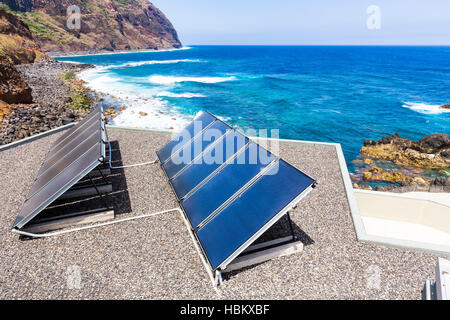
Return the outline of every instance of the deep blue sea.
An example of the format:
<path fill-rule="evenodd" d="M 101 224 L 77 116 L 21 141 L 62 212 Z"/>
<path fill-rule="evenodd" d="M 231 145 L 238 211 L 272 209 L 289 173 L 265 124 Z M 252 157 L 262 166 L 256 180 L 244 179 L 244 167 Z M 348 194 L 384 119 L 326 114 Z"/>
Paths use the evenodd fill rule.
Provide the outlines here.
<path fill-rule="evenodd" d="M 176 130 L 183 127 L 199 110 L 207 110 L 221 117 L 241 129 L 279 129 L 280 138 L 333 142 L 341 143 L 351 172 L 354 168 L 351 161 L 357 158 L 364 139 L 377 139 L 396 132 L 407 138 L 418 139 L 428 134 L 439 132 L 450 133 L 450 112 L 444 112 L 438 106 L 450 103 L 450 47 L 378 47 L 320 46 L 194 46 L 183 50 L 108 54 L 59 58 L 61 60 L 95 64 L 97 68 L 84 72 L 80 75 L 92 88 L 113 96 L 105 96 L 106 103 L 124 109 L 113 122 L 119 125 Z"/>

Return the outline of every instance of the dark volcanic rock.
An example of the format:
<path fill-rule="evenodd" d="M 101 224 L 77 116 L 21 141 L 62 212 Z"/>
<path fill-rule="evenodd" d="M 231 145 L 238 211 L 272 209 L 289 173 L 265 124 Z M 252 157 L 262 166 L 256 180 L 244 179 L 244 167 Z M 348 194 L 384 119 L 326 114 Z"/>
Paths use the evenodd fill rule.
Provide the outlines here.
<path fill-rule="evenodd" d="M 365 140 L 363 143 L 364 146 L 369 146 L 378 144 L 377 143 L 377 141 L 373 140 Z"/>
<path fill-rule="evenodd" d="M 395 133 L 395 134 L 381 138 L 378 143 L 383 144 L 393 144 L 402 148 L 412 147 L 411 146 L 416 143 L 415 142 L 409 139 L 404 138 L 402 137 L 397 133 Z"/>
<path fill-rule="evenodd" d="M 433 180 L 430 185 L 430 192 L 450 192 L 450 177 L 438 177 Z"/>
<path fill-rule="evenodd" d="M 438 151 L 443 149 L 450 148 L 450 137 L 448 134 L 442 133 L 435 133 L 424 137 L 418 141 L 418 143 L 422 150 L 420 151 L 424 152 L 429 153 L 434 153 Z"/>

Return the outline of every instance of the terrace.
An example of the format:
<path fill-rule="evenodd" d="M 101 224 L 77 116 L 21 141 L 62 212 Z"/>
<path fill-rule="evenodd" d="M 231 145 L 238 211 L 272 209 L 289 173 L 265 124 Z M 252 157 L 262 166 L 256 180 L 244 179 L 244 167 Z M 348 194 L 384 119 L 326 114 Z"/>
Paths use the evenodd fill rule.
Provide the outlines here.
<path fill-rule="evenodd" d="M 62 132 L 56 132 L 3 148 L 0 152 L 0 187 L 3 192 L 0 239 L 2 246 L 0 272 L 0 298 L 69 299 L 325 299 L 420 299 L 424 281 L 434 278 L 434 268 L 438 255 L 410 249 L 397 248 L 358 241 L 354 220 L 359 211 L 350 182 L 340 146 L 333 144 L 280 140 L 280 156 L 305 173 L 316 179 L 319 185 L 290 212 L 296 235 L 305 244 L 302 252 L 281 257 L 227 274 L 222 285 L 214 289 L 197 253 L 183 220 L 176 211 L 147 218 L 46 238 L 21 241 L 10 229 L 50 145 Z M 117 186 L 114 190 L 116 218 L 132 217 L 177 207 L 177 201 L 165 176 L 158 164 L 139 167 L 111 170 L 111 177 Z M 155 158 L 155 152 L 170 139 L 170 133 L 109 127 L 109 132 L 113 147 L 113 160 L 115 165 L 144 162 Z"/>

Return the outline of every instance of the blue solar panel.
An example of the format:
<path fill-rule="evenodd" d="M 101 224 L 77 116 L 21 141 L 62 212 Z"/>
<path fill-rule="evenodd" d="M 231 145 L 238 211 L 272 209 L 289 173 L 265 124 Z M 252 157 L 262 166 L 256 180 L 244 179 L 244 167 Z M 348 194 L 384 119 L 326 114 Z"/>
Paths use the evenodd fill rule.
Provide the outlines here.
<path fill-rule="evenodd" d="M 68 142 L 77 137 L 78 135 L 89 127 L 94 123 L 98 123 L 102 115 L 100 108 L 96 108 L 83 119 L 58 138 L 53 144 L 49 151 L 48 155 L 52 155 L 54 153 L 59 151 L 61 147 L 62 147 Z"/>
<path fill-rule="evenodd" d="M 275 158 L 272 154 L 267 158 L 258 155 L 256 159 L 252 159 L 254 154 L 259 155 L 265 151 L 256 144 L 251 142 L 247 148 L 235 158 L 233 162 L 227 165 L 210 180 L 201 187 L 187 199 L 181 202 L 181 204 L 193 228 L 195 228 L 215 210 L 221 206 L 224 202 L 254 177 Z"/>
<path fill-rule="evenodd" d="M 226 267 L 231 260 L 244 250 L 272 225 L 314 185 L 315 181 L 283 160 L 279 159 L 271 153 L 216 118 L 210 126 L 167 158 L 162 167 L 166 173 L 183 210 L 213 270 Z M 235 143 L 222 143 L 227 140 Z M 168 146 L 163 147 L 165 154 Z M 158 155 L 162 160 L 161 153 L 161 149 Z"/>
<path fill-rule="evenodd" d="M 95 132 L 99 130 L 98 125 L 98 120 L 91 123 L 89 127 L 85 129 L 74 137 L 69 141 L 60 146 L 57 150 L 53 151 L 47 155 L 47 159 L 45 161 L 42 165 L 38 173 L 38 177 L 43 173 L 53 166 L 56 162 L 60 161 L 62 157 L 66 156 L 67 154 L 71 152 L 81 144 Z"/>
<path fill-rule="evenodd" d="M 314 183 L 314 180 L 307 176 L 284 161 L 280 159 L 279 166 L 274 166 L 267 174 L 262 176 L 259 180 L 212 220 L 198 230 L 197 236 L 209 261 L 212 268 L 215 269 L 221 265 L 228 257 L 236 251 L 259 230 L 279 213 L 310 186 Z"/>
<path fill-rule="evenodd" d="M 182 199 L 185 196 L 197 186 L 212 173 L 228 160 L 248 143 L 249 139 L 236 131 L 231 131 L 222 138 L 222 140 L 217 143 L 208 151 L 202 154 L 200 161 L 194 163 L 188 167 L 178 176 L 172 180 L 172 184 L 178 199 Z"/>
<path fill-rule="evenodd" d="M 32 186 L 25 202 L 13 225 L 13 228 L 22 228 L 43 210 L 94 168 L 100 164 L 102 158 L 104 159 L 106 154 L 104 140 L 104 124 L 102 118 L 102 108 L 95 108 L 92 112 L 70 129 L 62 134 L 55 142 L 48 153 Z"/>
<path fill-rule="evenodd" d="M 196 116 L 192 122 L 180 133 L 174 137 L 171 141 L 158 151 L 157 150 L 157 155 L 161 163 L 163 163 L 170 158 L 171 154 L 178 149 L 188 142 L 197 134 L 201 132 L 205 128 L 214 121 L 216 120 L 216 117 L 207 112 L 202 112 Z"/>
<path fill-rule="evenodd" d="M 33 184 L 27 197 L 28 198 L 32 196 L 37 192 L 44 186 L 52 181 L 57 175 L 62 173 L 65 168 L 89 151 L 93 146 L 98 145 L 101 140 L 101 134 L 100 130 L 96 130 L 84 141 L 74 148 L 63 157 L 58 160 L 54 165 L 37 177 Z"/>
<path fill-rule="evenodd" d="M 163 165 L 169 179 L 171 179 L 199 155 L 210 145 L 216 140 L 220 138 L 228 130 L 230 130 L 230 127 L 224 123 L 220 121 L 215 121 L 210 127 L 205 130 L 192 141 L 187 143 L 182 149 L 174 153 L 170 159 Z"/>

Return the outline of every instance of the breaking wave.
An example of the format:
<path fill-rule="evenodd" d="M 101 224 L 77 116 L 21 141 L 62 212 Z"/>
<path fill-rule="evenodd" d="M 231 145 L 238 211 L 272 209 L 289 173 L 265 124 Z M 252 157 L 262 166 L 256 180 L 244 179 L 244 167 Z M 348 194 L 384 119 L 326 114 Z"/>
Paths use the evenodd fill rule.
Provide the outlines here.
<path fill-rule="evenodd" d="M 407 108 L 420 113 L 425 114 L 433 114 L 450 113 L 450 109 L 447 109 L 441 108 L 441 105 L 431 105 L 423 103 L 419 103 L 405 102 L 403 105 L 404 108 Z"/>
<path fill-rule="evenodd" d="M 184 77 L 170 76 L 154 75 L 149 78 L 149 82 L 160 85 L 169 85 L 181 82 L 187 82 L 210 83 L 217 83 L 229 81 L 236 80 L 236 77 L 232 76 L 228 77 Z"/>

